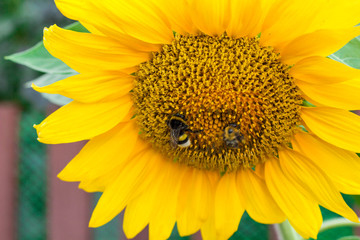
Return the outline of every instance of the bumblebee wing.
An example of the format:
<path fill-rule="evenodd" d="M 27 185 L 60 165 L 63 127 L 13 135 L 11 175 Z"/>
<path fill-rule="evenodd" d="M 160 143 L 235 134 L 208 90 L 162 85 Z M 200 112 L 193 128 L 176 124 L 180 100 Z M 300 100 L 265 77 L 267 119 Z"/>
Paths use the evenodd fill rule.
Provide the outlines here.
<path fill-rule="evenodd" d="M 176 129 L 172 129 L 170 132 L 170 141 L 172 146 L 175 147 L 176 147 L 178 143 L 178 139 L 180 135 L 181 131 L 182 130 Z"/>

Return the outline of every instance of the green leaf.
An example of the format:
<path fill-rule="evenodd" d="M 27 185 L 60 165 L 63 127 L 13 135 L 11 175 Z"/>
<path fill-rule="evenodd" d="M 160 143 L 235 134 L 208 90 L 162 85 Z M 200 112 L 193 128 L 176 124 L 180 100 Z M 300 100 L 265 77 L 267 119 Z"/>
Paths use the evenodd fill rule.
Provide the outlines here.
<path fill-rule="evenodd" d="M 64 79 L 71 76 L 75 75 L 77 73 L 72 73 L 70 74 L 45 74 L 34 80 L 30 81 L 25 84 L 26 87 L 31 87 L 32 82 L 33 83 L 38 86 L 42 87 Z M 61 106 L 65 105 L 71 102 L 73 100 L 62 95 L 56 94 L 40 93 L 42 96 L 52 103 Z"/>
<path fill-rule="evenodd" d="M 33 47 L 25 51 L 18 53 L 5 57 L 6 60 L 9 60 L 19 64 L 21 64 L 38 71 L 46 73 L 69 73 L 74 71 L 59 59 L 55 58 L 47 51 L 42 43 L 38 43 Z"/>
<path fill-rule="evenodd" d="M 58 94 L 52 94 L 42 93 L 40 94 L 50 102 L 54 104 L 59 106 L 63 106 L 69 103 L 74 100 Z"/>
<path fill-rule="evenodd" d="M 360 206 L 360 195 L 351 195 L 351 197 L 354 201 L 357 206 Z"/>
<path fill-rule="evenodd" d="M 332 59 L 338 61 L 347 65 L 354 68 L 360 69 L 360 35 L 352 40 L 346 45 L 342 48 L 333 54 L 328 57 Z"/>
<path fill-rule="evenodd" d="M 356 236 L 344 236 L 346 237 L 342 237 L 337 240 L 360 240 L 360 237 Z"/>
<path fill-rule="evenodd" d="M 16 63 L 21 64 L 33 69 L 41 72 L 54 74 L 71 73 L 76 72 L 73 70 L 60 60 L 54 57 L 47 51 L 42 42 L 40 42 L 31 48 L 22 52 L 18 53 L 5 57 L 5 59 L 12 61 Z M 64 28 L 71 30 L 81 32 L 89 32 L 78 22 L 76 22 Z"/>

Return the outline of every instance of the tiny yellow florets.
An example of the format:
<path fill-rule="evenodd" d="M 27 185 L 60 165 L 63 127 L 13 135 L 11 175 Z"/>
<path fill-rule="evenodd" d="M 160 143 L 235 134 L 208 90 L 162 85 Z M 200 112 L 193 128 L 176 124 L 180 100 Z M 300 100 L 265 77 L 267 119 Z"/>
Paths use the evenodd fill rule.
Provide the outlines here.
<path fill-rule="evenodd" d="M 213 37 L 205 35 L 187 36 L 177 35 L 172 44 L 164 45 L 160 51 L 154 53 L 151 60 L 142 64 L 136 74 L 136 81 L 133 96 L 137 112 L 138 123 L 143 132 L 143 136 L 170 158 L 194 167 L 205 169 L 216 169 L 220 171 L 231 171 L 243 167 L 254 167 L 257 163 L 262 162 L 270 155 L 276 155 L 279 148 L 288 144 L 293 133 L 299 124 L 299 112 L 302 101 L 300 94 L 289 73 L 289 66 L 281 63 L 279 55 L 270 47 L 261 47 L 257 38 L 244 38 L 234 39 L 224 34 L 218 37 Z M 170 146 L 170 130 L 167 122 L 175 113 L 184 116 L 191 142 L 189 147 L 183 148 Z M 231 142 L 223 132 L 229 126 L 236 131 L 236 139 Z"/>

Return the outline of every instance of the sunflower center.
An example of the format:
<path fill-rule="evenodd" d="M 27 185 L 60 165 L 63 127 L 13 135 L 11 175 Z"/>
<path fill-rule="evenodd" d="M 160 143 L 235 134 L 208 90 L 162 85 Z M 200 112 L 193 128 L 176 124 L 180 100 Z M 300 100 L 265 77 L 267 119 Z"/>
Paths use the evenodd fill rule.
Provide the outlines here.
<path fill-rule="evenodd" d="M 278 149 L 289 144 L 291 136 L 299 124 L 299 112 L 302 101 L 300 94 L 289 73 L 289 66 L 281 63 L 279 55 L 270 47 L 264 47 L 259 44 L 258 38 L 230 38 L 226 34 L 216 37 L 202 34 L 198 35 L 177 35 L 171 44 L 164 45 L 160 51 L 154 52 L 151 60 L 141 64 L 136 74 L 136 79 L 133 96 L 137 113 L 137 118 L 141 131 L 141 135 L 171 159 L 195 167 L 205 169 L 215 169 L 221 171 L 231 171 L 241 168 L 251 168 L 264 161 L 271 155 L 276 156 Z"/>

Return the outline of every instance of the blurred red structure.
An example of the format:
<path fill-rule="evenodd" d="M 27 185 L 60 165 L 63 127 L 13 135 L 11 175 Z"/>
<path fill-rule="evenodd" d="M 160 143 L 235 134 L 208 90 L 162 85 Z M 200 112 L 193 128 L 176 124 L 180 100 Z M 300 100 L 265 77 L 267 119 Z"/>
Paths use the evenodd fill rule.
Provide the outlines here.
<path fill-rule="evenodd" d="M 0 203 L 0 232 L 3 239 L 10 240 L 16 239 L 16 221 L 17 177 L 18 151 L 18 130 L 20 114 L 20 110 L 15 104 L 9 103 L 1 103 L 0 106 L 0 188 L 2 193 Z"/>

